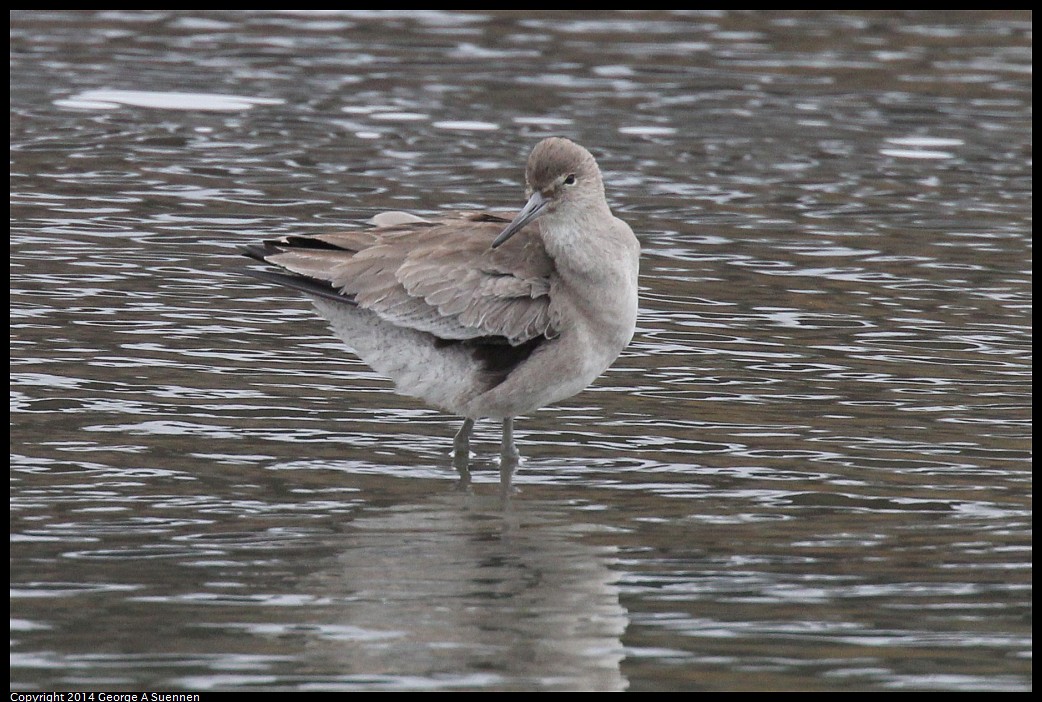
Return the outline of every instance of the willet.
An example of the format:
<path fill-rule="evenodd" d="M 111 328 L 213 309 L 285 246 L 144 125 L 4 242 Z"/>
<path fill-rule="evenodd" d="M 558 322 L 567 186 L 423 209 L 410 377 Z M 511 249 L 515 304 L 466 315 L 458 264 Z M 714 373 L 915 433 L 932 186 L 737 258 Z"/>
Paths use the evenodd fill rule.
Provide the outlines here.
<path fill-rule="evenodd" d="M 633 337 L 638 303 L 639 244 L 629 225 L 614 216 L 606 202 L 601 172 L 591 153 L 565 138 L 547 138 L 536 145 L 526 162 L 527 202 L 512 218 L 487 211 L 426 219 L 394 211 L 375 216 L 372 229 L 308 236 L 289 236 L 243 249 L 247 256 L 277 267 L 281 272 L 248 270 L 248 275 L 305 292 L 335 332 L 370 367 L 393 380 L 399 392 L 465 418 L 454 440 L 454 463 L 466 478 L 470 433 L 477 418 L 502 419 L 501 484 L 506 490 L 519 456 L 513 437 L 513 418 L 579 393 L 610 366 Z"/>

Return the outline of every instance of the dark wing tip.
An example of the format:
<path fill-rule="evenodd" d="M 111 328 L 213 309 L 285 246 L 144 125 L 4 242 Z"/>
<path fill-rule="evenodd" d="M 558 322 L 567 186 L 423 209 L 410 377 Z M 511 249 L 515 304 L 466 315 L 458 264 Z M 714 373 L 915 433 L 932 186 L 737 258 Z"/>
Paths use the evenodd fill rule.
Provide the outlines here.
<path fill-rule="evenodd" d="M 327 242 L 315 237 L 292 235 L 281 239 L 264 240 L 261 244 L 251 244 L 240 246 L 239 250 L 242 255 L 260 262 L 267 262 L 267 257 L 276 254 L 292 249 L 344 250 L 335 244 Z"/>
<path fill-rule="evenodd" d="M 275 284 L 343 304 L 354 306 L 356 305 L 354 298 L 342 294 L 328 282 L 316 280 L 295 275 L 268 271 L 261 271 L 250 269 L 244 269 L 240 272 L 246 275 L 262 281 Z"/>
<path fill-rule="evenodd" d="M 266 257 L 279 252 L 279 249 L 270 242 L 264 242 L 263 245 L 252 244 L 248 245 L 240 246 L 239 250 L 242 255 L 262 263 L 266 262 Z"/>

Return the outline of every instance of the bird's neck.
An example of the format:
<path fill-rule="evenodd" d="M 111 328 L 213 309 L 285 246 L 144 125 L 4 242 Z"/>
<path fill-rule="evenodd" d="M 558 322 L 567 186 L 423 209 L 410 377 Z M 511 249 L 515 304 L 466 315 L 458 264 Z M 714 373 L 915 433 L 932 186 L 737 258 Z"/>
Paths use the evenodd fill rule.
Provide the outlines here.
<path fill-rule="evenodd" d="M 566 268 L 573 272 L 587 275 L 595 273 L 604 268 L 606 248 L 610 250 L 614 218 L 606 202 L 601 200 L 582 207 L 572 207 L 565 211 L 558 211 L 542 218 L 540 224 L 545 248 L 558 268 Z"/>

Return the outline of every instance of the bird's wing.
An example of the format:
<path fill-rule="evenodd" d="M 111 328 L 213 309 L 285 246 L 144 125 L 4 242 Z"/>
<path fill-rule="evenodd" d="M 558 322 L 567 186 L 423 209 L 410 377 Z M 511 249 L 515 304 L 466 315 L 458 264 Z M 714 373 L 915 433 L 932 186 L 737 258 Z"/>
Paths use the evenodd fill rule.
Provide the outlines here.
<path fill-rule="evenodd" d="M 541 335 L 555 336 L 550 317 L 550 277 L 554 268 L 536 227 L 529 227 L 499 248 L 492 249 L 489 244 L 510 220 L 491 214 L 470 214 L 432 221 L 379 215 L 374 221 L 385 224 L 374 229 L 313 236 L 291 236 L 246 249 L 246 254 L 308 281 L 307 285 L 267 277 L 263 278 L 370 310 L 388 322 L 430 333 L 444 339 L 469 339 L 492 336 L 505 338 L 515 346 Z"/>

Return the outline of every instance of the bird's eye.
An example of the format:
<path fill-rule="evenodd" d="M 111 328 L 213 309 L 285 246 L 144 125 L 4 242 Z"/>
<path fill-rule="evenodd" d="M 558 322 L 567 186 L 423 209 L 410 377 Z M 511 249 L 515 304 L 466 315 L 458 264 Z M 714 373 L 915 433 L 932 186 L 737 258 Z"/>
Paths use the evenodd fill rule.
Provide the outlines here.
<path fill-rule="evenodd" d="M 570 174 L 563 180 L 564 184 L 570 186 L 576 184 L 576 177 L 574 174 Z"/>

